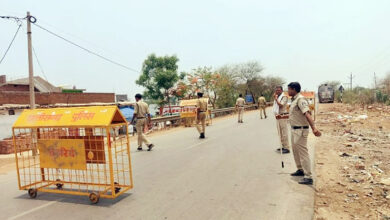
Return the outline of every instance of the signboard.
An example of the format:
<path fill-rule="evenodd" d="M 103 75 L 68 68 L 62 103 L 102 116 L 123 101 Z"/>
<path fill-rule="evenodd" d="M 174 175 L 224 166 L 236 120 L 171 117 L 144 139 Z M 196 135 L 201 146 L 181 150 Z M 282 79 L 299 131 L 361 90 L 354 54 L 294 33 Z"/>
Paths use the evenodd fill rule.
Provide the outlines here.
<path fill-rule="evenodd" d="M 164 116 L 172 114 L 170 115 L 176 115 L 180 114 L 181 110 L 180 106 L 165 106 L 162 108 L 160 108 L 160 115 Z"/>
<path fill-rule="evenodd" d="M 180 102 L 180 106 L 196 106 L 196 105 L 198 101 L 198 99 L 191 99 L 187 100 L 181 100 Z M 209 102 L 209 98 L 201 98 L 201 100 L 203 100 L 207 102 L 208 104 Z"/>
<path fill-rule="evenodd" d="M 195 118 L 196 117 L 196 113 L 194 112 L 182 112 L 180 115 L 181 118 Z"/>
<path fill-rule="evenodd" d="M 86 165 L 85 142 L 83 139 L 53 139 L 49 140 L 38 140 L 38 147 L 40 154 L 40 164 L 41 168 L 54 168 L 67 169 L 86 170 Z"/>
<path fill-rule="evenodd" d="M 122 122 L 126 122 L 122 115 L 116 106 L 94 106 L 92 107 L 86 107 L 64 108 L 42 109 L 24 110 L 20 116 L 14 124 L 13 128 L 18 128 L 25 127 L 23 128 L 42 127 L 62 127 L 71 126 L 75 127 L 90 126 L 108 126 L 114 121 L 117 123 Z"/>
<path fill-rule="evenodd" d="M 250 95 L 246 95 L 245 98 L 246 103 L 254 103 L 253 96 L 249 94 Z"/>

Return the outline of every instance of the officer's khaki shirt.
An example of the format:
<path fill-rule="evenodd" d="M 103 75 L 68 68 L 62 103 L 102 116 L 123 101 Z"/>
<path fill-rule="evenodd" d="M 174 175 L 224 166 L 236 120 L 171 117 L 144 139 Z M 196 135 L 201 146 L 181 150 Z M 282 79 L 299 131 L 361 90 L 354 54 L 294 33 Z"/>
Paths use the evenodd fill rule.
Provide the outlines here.
<path fill-rule="evenodd" d="M 144 118 L 146 114 L 150 114 L 148 106 L 149 105 L 141 100 L 137 102 L 135 106 L 134 113 L 137 114 L 137 118 Z"/>
<path fill-rule="evenodd" d="M 262 96 L 258 98 L 258 102 L 260 106 L 266 106 L 266 99 Z"/>
<path fill-rule="evenodd" d="M 291 126 L 308 126 L 309 124 L 304 114 L 309 111 L 310 111 L 308 102 L 307 101 L 304 97 L 304 96 L 299 93 L 297 95 L 293 97 L 289 112 L 289 121 Z"/>
<path fill-rule="evenodd" d="M 283 106 L 279 106 L 279 114 L 287 113 L 287 108 L 288 98 L 289 97 L 285 96 L 280 100 L 280 102 L 282 105 Z"/>
<path fill-rule="evenodd" d="M 200 109 L 201 112 L 203 112 L 207 111 L 207 107 L 208 103 L 207 104 L 206 100 L 202 99 L 198 99 L 196 105 L 196 107 Z"/>
<path fill-rule="evenodd" d="M 244 107 L 245 103 L 245 100 L 242 98 L 238 98 L 236 102 L 236 105 L 240 107 Z"/>

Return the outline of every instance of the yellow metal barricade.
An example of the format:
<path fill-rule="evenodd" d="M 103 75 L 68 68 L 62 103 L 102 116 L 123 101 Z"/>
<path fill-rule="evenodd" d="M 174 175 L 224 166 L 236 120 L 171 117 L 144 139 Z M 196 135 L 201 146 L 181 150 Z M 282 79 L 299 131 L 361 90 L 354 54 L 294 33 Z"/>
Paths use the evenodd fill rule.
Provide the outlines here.
<path fill-rule="evenodd" d="M 94 107 L 64 108 L 26 110 L 22 113 L 13 126 L 13 135 L 19 190 L 27 190 L 30 197 L 34 199 L 39 191 L 44 192 L 88 196 L 92 203 L 97 203 L 100 197 L 105 198 L 115 198 L 133 188 L 132 171 L 130 153 L 130 143 L 127 122 L 116 106 L 98 106 Z M 120 134 L 119 130 L 126 130 L 125 134 Z"/>
<path fill-rule="evenodd" d="M 192 126 L 196 121 L 196 105 L 197 99 L 191 99 L 187 100 L 181 100 L 180 103 L 181 110 L 180 117 L 184 123 L 186 127 L 188 126 Z M 212 110 L 208 110 L 206 113 L 206 125 L 210 125 L 212 124 L 211 111 Z M 203 98 L 207 103 L 209 102 L 209 98 Z"/>

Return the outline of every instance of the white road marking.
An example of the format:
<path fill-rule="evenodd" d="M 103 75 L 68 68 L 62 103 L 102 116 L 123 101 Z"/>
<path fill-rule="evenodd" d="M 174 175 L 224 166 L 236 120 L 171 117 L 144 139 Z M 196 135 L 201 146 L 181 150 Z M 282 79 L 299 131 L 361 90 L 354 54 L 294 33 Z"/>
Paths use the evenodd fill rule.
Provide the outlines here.
<path fill-rule="evenodd" d="M 27 211 L 21 213 L 15 216 L 8 218 L 8 220 L 13 220 L 26 215 L 30 213 L 34 212 L 40 209 L 44 208 L 53 204 L 62 200 L 61 198 L 60 200 L 52 201 L 40 206 L 34 208 Z"/>

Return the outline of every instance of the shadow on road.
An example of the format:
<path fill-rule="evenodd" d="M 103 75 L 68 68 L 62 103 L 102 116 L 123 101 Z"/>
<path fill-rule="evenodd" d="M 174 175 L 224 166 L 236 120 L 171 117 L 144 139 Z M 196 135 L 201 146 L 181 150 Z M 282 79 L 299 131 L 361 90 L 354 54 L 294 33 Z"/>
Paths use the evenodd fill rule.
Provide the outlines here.
<path fill-rule="evenodd" d="M 90 205 L 101 207 L 110 207 L 114 205 L 124 199 L 132 195 L 132 193 L 125 193 L 115 199 L 101 198 L 100 197 L 99 203 L 95 204 L 92 204 L 87 196 L 67 195 L 58 194 L 46 193 L 39 193 L 37 197 L 35 199 L 31 199 L 27 194 L 24 194 L 14 198 L 14 199 L 29 200 L 33 201 L 36 200 L 52 202 L 55 201 L 62 203 L 68 203 L 92 206 Z"/>

